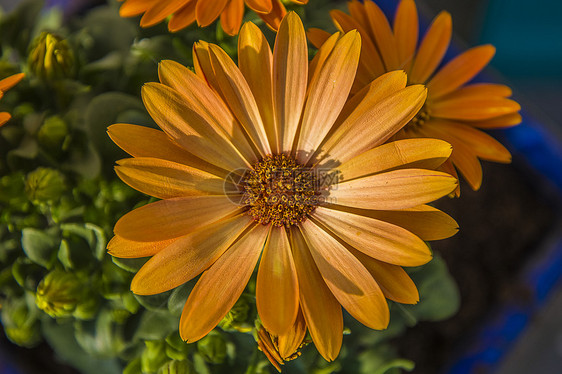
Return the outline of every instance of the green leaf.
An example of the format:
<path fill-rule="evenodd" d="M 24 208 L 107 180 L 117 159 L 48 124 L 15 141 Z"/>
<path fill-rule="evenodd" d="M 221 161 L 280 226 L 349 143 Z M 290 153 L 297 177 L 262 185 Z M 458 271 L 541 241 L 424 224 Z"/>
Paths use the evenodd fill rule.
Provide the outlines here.
<path fill-rule="evenodd" d="M 136 273 L 144 264 L 149 259 L 148 257 L 142 258 L 122 258 L 112 257 L 112 262 L 120 268 L 127 271 L 132 273 Z"/>
<path fill-rule="evenodd" d="M 172 316 L 168 311 L 153 311 L 147 310 L 142 314 L 139 325 L 133 338 L 137 340 L 156 340 L 165 339 L 169 334 L 178 329 L 179 323 L 179 318 Z"/>
<path fill-rule="evenodd" d="M 105 309 L 100 312 L 94 321 L 77 321 L 75 324 L 75 336 L 77 341 L 84 350 L 89 354 L 97 357 L 112 358 L 117 356 L 124 347 L 122 326 L 115 323 L 112 315 L 111 310 Z"/>
<path fill-rule="evenodd" d="M 121 374 L 122 369 L 117 359 L 106 359 L 91 355 L 85 352 L 78 343 L 74 335 L 74 329 L 71 323 L 60 324 L 52 319 L 48 318 L 43 320 L 42 325 L 42 329 L 43 335 L 49 344 L 54 350 L 59 358 L 64 362 L 76 368 L 83 374 Z"/>
<path fill-rule="evenodd" d="M 152 295 L 134 295 L 141 305 L 145 307 L 146 309 L 156 311 L 160 311 L 164 310 L 168 312 L 167 310 L 168 300 L 172 292 L 171 290 L 163 293 Z"/>
<path fill-rule="evenodd" d="M 32 228 L 26 228 L 22 230 L 22 247 L 26 255 L 34 262 L 48 269 L 53 265 L 56 257 L 56 250 L 61 240 L 54 234 L 53 230 L 46 232 Z"/>
<path fill-rule="evenodd" d="M 172 314 L 176 316 L 180 316 L 189 295 L 195 284 L 193 280 L 175 288 L 172 292 L 168 300 L 168 309 Z"/>

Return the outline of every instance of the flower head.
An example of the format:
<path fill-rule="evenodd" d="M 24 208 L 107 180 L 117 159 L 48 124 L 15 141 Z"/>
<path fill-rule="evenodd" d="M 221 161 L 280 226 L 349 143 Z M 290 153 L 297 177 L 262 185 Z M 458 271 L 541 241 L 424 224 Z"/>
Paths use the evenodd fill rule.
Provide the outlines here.
<path fill-rule="evenodd" d="M 371 0 L 361 2 L 353 0 L 348 3 L 350 15 L 338 10 L 332 10 L 331 15 L 336 26 L 342 31 L 357 29 L 362 37 L 362 54 L 354 87 L 356 92 L 384 73 L 402 68 L 407 72 L 409 84 L 425 84 L 427 88 L 427 100 L 423 108 L 394 139 L 413 138 L 431 138 L 442 139 L 454 146 L 451 158 L 443 165 L 443 169 L 456 176 L 456 168 L 463 175 L 473 190 L 479 189 L 482 181 L 482 170 L 479 159 L 507 163 L 511 162 L 511 155 L 505 147 L 481 130 L 513 126 L 521 122 L 520 107 L 518 103 L 508 98 L 513 91 L 505 85 L 486 83 L 467 84 L 489 63 L 495 52 L 494 46 L 488 45 L 478 46 L 463 53 L 439 68 L 451 40 L 452 24 L 450 13 L 444 11 L 437 16 L 418 45 L 418 19 L 416 6 L 413 0 L 402 0 L 399 4 L 392 28 L 381 9 Z M 308 35 L 312 43 L 319 47 L 325 42 L 330 34 L 318 29 L 310 29 Z"/>
<path fill-rule="evenodd" d="M 144 14 L 139 24 L 143 27 L 149 27 L 159 23 L 171 15 L 167 28 L 172 32 L 176 32 L 190 25 L 196 21 L 199 26 L 206 27 L 220 17 L 221 26 L 228 35 L 238 35 L 242 22 L 245 5 L 261 17 L 267 25 L 277 31 L 280 22 L 287 12 L 281 0 L 217 0 L 213 1 L 203 0 L 126 0 L 120 9 L 120 16 L 129 17 Z M 298 4 L 306 4 L 309 0 L 290 0 Z"/>
<path fill-rule="evenodd" d="M 19 73 L 0 80 L 0 100 L 4 95 L 4 93 L 21 81 L 25 75 L 23 73 Z M 0 112 L 0 127 L 6 123 L 11 117 L 10 113 L 4 112 Z"/>
<path fill-rule="evenodd" d="M 241 27 L 238 49 L 238 67 L 219 46 L 201 42 L 194 46 L 195 73 L 177 63 L 164 60 L 159 66 L 160 83 L 147 83 L 141 92 L 148 112 L 163 131 L 127 124 L 117 124 L 109 127 L 110 138 L 133 157 L 119 161 L 115 172 L 130 186 L 162 200 L 141 207 L 123 216 L 114 227 L 115 236 L 108 245 L 109 254 L 119 257 L 152 257 L 134 276 L 130 289 L 137 294 L 153 294 L 172 289 L 201 274 L 185 305 L 180 322 L 180 336 L 191 343 L 202 338 L 220 322 L 241 296 L 261 256 L 256 279 L 256 306 L 262 324 L 273 336 L 284 336 L 295 326 L 300 311 L 315 345 L 326 360 L 335 360 L 341 346 L 343 329 L 342 306 L 357 320 L 374 329 L 385 329 L 390 319 L 386 298 L 404 303 L 417 303 L 417 289 L 401 266 L 418 266 L 431 260 L 431 253 L 424 241 L 449 237 L 457 231 L 456 223 L 447 215 L 425 204 L 454 191 L 458 181 L 446 173 L 431 170 L 443 163 L 451 152 L 449 143 L 432 139 L 414 139 L 382 144 L 414 117 L 425 101 L 425 87 L 418 85 L 407 87 L 404 72 L 391 72 L 374 81 L 366 90 L 347 101 L 359 60 L 360 38 L 357 32 L 333 35 L 309 64 L 304 26 L 297 15 L 290 12 L 281 22 L 273 53 L 261 31 L 250 22 Z"/>
<path fill-rule="evenodd" d="M 28 63 L 31 71 L 38 77 L 47 81 L 53 81 L 59 79 L 73 77 L 75 70 L 75 58 L 74 53 L 67 40 L 64 39 L 52 33 L 46 32 L 42 32 L 33 42 L 29 56 Z"/>

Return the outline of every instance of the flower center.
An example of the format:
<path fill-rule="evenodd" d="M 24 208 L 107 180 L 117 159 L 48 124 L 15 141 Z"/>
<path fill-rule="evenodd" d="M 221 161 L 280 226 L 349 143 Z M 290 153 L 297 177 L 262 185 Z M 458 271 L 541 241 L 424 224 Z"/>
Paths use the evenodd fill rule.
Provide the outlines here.
<path fill-rule="evenodd" d="M 313 169 L 305 167 L 299 164 L 292 158 L 283 154 L 267 156 L 255 164 L 252 169 L 245 174 L 243 181 L 244 191 L 243 203 L 251 207 L 248 211 L 255 221 L 264 224 L 272 224 L 277 227 L 295 225 L 305 220 L 306 216 L 313 212 L 318 204 L 318 189 L 317 182 Z"/>
<path fill-rule="evenodd" d="M 430 119 L 431 111 L 425 103 L 424 105 L 413 119 L 409 122 L 408 126 L 415 127 L 423 125 L 426 122 Z"/>

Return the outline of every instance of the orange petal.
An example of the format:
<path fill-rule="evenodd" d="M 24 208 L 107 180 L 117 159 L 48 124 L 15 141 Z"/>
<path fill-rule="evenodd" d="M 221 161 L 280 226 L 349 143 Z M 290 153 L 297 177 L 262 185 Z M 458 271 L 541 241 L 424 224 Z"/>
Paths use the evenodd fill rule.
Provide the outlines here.
<path fill-rule="evenodd" d="M 434 139 L 405 139 L 384 144 L 363 153 L 353 158 L 339 166 L 334 170 L 339 176 L 339 180 L 349 180 L 395 169 L 411 168 L 436 169 L 450 156 L 452 149 L 451 145 L 442 140 Z"/>
<path fill-rule="evenodd" d="M 131 17 L 139 15 L 145 12 L 159 2 L 156 0 L 126 0 L 121 6 L 119 10 L 119 15 L 122 17 Z"/>
<path fill-rule="evenodd" d="M 305 107 L 297 145 L 297 150 L 305 153 L 298 153 L 297 158 L 304 165 L 320 144 L 336 120 L 347 99 L 354 80 L 361 48 L 360 37 L 357 32 L 352 31 L 339 39 L 326 60 L 322 64 L 310 83 L 310 89 Z"/>
<path fill-rule="evenodd" d="M 272 0 L 272 11 L 266 14 L 262 13 L 257 13 L 260 18 L 265 22 L 268 27 L 274 31 L 278 30 L 282 21 L 287 13 L 285 8 L 281 0 Z"/>
<path fill-rule="evenodd" d="M 114 233 L 127 239 L 139 241 L 160 241 L 180 237 L 223 218 L 237 213 L 240 209 L 231 199 L 225 196 L 192 196 L 162 200 L 140 207 L 122 216 L 115 225 Z"/>
<path fill-rule="evenodd" d="M 366 209 L 388 210 L 405 209 L 431 202 L 453 191 L 457 185 L 457 180 L 448 174 L 440 172 L 421 169 L 402 169 L 374 175 L 345 182 L 339 184 L 329 192 L 329 201 L 333 203 Z"/>
<path fill-rule="evenodd" d="M 290 233 L 291 245 L 298 277 L 300 296 L 300 303 L 304 317 L 312 339 L 319 353 L 328 361 L 334 361 L 337 357 L 341 348 L 343 333 L 343 320 L 341 306 L 325 283 L 311 255 L 308 247 L 300 231 L 292 226 Z"/>
<path fill-rule="evenodd" d="M 131 289 L 135 294 L 144 295 L 151 295 L 164 292 L 179 286 L 195 277 L 211 266 L 236 240 L 252 222 L 252 218 L 244 214 L 213 224 L 177 239 L 168 246 L 154 255 L 137 273 L 131 283 Z"/>
<path fill-rule="evenodd" d="M 229 0 L 225 0 L 205 1 L 204 0 L 200 1 L 198 0 L 196 6 L 196 18 L 199 26 L 204 27 L 209 25 L 217 19 L 222 12 L 226 6 Z"/>
<path fill-rule="evenodd" d="M 182 313 L 179 328 L 181 338 L 189 343 L 199 340 L 212 330 L 224 317 L 234 305 L 244 290 L 251 276 L 267 237 L 268 227 L 263 225 L 255 225 L 252 229 L 231 246 L 209 269 L 203 273 L 189 296 Z"/>
<path fill-rule="evenodd" d="M 429 91 L 429 95 L 432 100 L 440 97 L 453 91 L 469 81 L 483 69 L 489 62 L 495 53 L 495 48 L 490 45 L 484 45 L 469 49 L 449 62 L 437 72 L 427 85 Z"/>
<path fill-rule="evenodd" d="M 350 251 L 365 267 L 377 282 L 386 298 L 404 304 L 416 304 L 419 300 L 419 294 L 415 284 L 407 274 L 402 267 L 385 263 L 377 260 L 351 248 Z"/>
<path fill-rule="evenodd" d="M 327 286 L 340 303 L 353 317 L 366 326 L 375 329 L 383 329 L 387 327 L 389 322 L 389 310 L 383 293 L 374 279 L 357 258 L 352 255 L 347 249 L 330 235 L 315 224 L 310 220 L 302 222 L 301 229 L 316 264 Z"/>
<path fill-rule="evenodd" d="M 229 2 L 221 14 L 220 18 L 222 27 L 225 32 L 229 35 L 234 36 L 239 32 L 244 14 L 244 0 L 230 0 Z"/>
<path fill-rule="evenodd" d="M 0 126 L 2 126 L 8 121 L 11 119 L 11 115 L 7 112 L 0 112 Z"/>
<path fill-rule="evenodd" d="M 161 22 L 167 17 L 177 11 L 182 7 L 188 2 L 194 0 L 174 0 L 170 1 L 163 1 L 157 2 L 146 11 L 141 19 L 140 24 L 141 27 L 149 27 Z"/>
<path fill-rule="evenodd" d="M 309 28 L 306 33 L 308 39 L 310 43 L 316 47 L 318 49 L 325 43 L 332 34 L 328 33 L 328 32 L 321 29 L 315 28 Z"/>
<path fill-rule="evenodd" d="M 439 118 L 463 120 L 470 121 L 485 120 L 504 115 L 515 113 L 521 109 L 520 105 L 516 102 L 506 98 L 495 96 L 482 97 L 476 96 L 465 97 L 442 100 L 441 99 L 431 104 L 431 116 Z"/>
<path fill-rule="evenodd" d="M 497 117 L 487 120 L 480 121 L 476 121 L 469 123 L 473 126 L 483 129 L 489 129 L 504 128 L 513 126 L 518 125 L 522 120 L 522 116 L 518 113 L 514 113 L 503 116 Z"/>
<path fill-rule="evenodd" d="M 400 64 L 400 68 L 408 71 L 414 59 L 418 38 L 419 26 L 417 9 L 414 0 L 401 0 L 396 11 L 394 22 L 394 34 L 397 46 Z"/>
<path fill-rule="evenodd" d="M 168 24 L 168 28 L 170 32 L 176 32 L 192 24 L 196 19 L 196 8 L 197 0 L 191 0 L 184 6 L 173 14 Z"/>
<path fill-rule="evenodd" d="M 312 59 L 309 64 L 308 86 L 308 90 L 307 95 L 309 94 L 311 89 L 310 84 L 312 80 L 319 72 L 329 56 L 330 56 L 334 47 L 340 38 L 342 34 L 339 32 L 337 32 L 332 35 L 329 35 L 327 39 L 323 42 L 319 49 Z"/>
<path fill-rule="evenodd" d="M 361 215 L 379 220 L 388 222 L 394 225 L 402 227 L 411 232 L 423 240 L 427 241 L 444 239 L 455 235 L 458 231 L 458 225 L 455 220 L 443 212 L 437 209 L 427 205 L 422 205 L 415 207 L 402 210 L 391 211 L 371 210 L 334 205 L 329 205 L 330 209 L 336 209 L 359 215 Z"/>
<path fill-rule="evenodd" d="M 286 333 L 278 336 L 278 347 L 279 353 L 283 359 L 287 359 L 291 357 L 300 347 L 305 337 L 307 329 L 303 314 L 301 309 L 299 307 L 297 316 L 293 325 L 291 329 Z"/>
<path fill-rule="evenodd" d="M 257 161 L 255 153 L 242 132 L 240 126 L 223 100 L 208 86 L 204 80 L 182 65 L 176 62 L 169 60 L 164 60 L 159 65 L 158 73 L 162 83 L 174 89 L 185 97 L 185 101 L 190 105 L 199 117 L 203 119 L 209 124 L 213 131 L 231 141 L 237 152 L 252 163 Z M 200 133 L 207 128 L 203 128 L 198 131 Z"/>
<path fill-rule="evenodd" d="M 249 86 L 238 68 L 224 50 L 215 45 L 210 45 L 211 62 L 215 71 L 215 77 L 222 94 L 227 104 L 249 136 L 254 145 L 263 156 L 271 153 L 267 136 L 256 101 Z"/>
<path fill-rule="evenodd" d="M 10 76 L 1 80 L 0 81 L 0 90 L 1 92 L 5 92 L 7 91 L 17 84 L 24 78 L 25 74 L 23 73 L 19 73 Z"/>
<path fill-rule="evenodd" d="M 387 71 L 393 70 L 401 68 L 396 42 L 388 20 L 380 8 L 372 1 L 364 1 L 364 8 L 369 21 L 369 25 L 377 47 Z"/>
<path fill-rule="evenodd" d="M 412 119 L 422 106 L 426 97 L 425 87 L 418 85 L 413 85 L 405 88 L 381 100 L 372 100 L 367 97 L 363 101 L 335 131 L 328 139 L 322 148 L 326 153 L 326 158 L 342 163 L 386 141 Z M 397 80 L 402 80 L 403 74 L 399 77 L 387 79 L 386 83 L 396 88 Z M 372 95 L 378 98 L 380 93 L 373 91 Z M 368 103 L 374 103 L 371 107 Z"/>
<path fill-rule="evenodd" d="M 175 239 L 173 239 L 151 242 L 139 242 L 126 239 L 119 236 L 114 236 L 109 242 L 107 246 L 108 252 L 112 256 L 120 258 L 139 258 L 152 256 L 159 252 L 175 241 Z"/>
<path fill-rule="evenodd" d="M 157 83 L 148 83 L 143 86 L 142 96 L 146 109 L 160 127 L 176 142 L 200 158 L 223 169 L 232 171 L 242 167 L 247 167 L 251 165 L 222 133 L 221 129 L 216 127 L 212 113 L 219 106 L 203 108 L 197 95 L 193 95 L 192 100 L 165 85 Z"/>
<path fill-rule="evenodd" d="M 291 152 L 293 143 L 302 112 L 307 88 L 308 72 L 308 51 L 304 29 L 300 17 L 291 11 L 282 21 L 276 38 L 273 56 L 273 86 L 276 120 L 281 140 L 281 152 Z"/>
<path fill-rule="evenodd" d="M 484 83 L 474 83 L 460 88 L 442 97 L 442 100 L 447 100 L 464 98 L 485 97 L 495 96 L 500 97 L 508 97 L 512 95 L 512 90 L 507 86 L 502 84 Z"/>
<path fill-rule="evenodd" d="M 223 195 L 228 191 L 235 192 L 235 187 L 223 179 L 201 170 L 192 167 L 169 161 L 155 158 L 130 158 L 118 161 L 115 170 L 120 179 L 133 188 L 148 195 L 162 199 L 185 196 L 208 195 Z"/>
<path fill-rule="evenodd" d="M 422 265 L 430 261 L 432 257 L 431 253 L 425 242 L 415 235 L 401 227 L 382 221 L 368 217 L 322 207 L 318 207 L 315 211 L 313 217 L 344 241 L 353 247 L 369 256 L 388 263 L 404 266 L 417 266 Z"/>
<path fill-rule="evenodd" d="M 258 313 L 265 328 L 276 335 L 281 335 L 289 332 L 295 321 L 298 310 L 298 300 L 299 296 L 296 270 L 288 238 L 284 227 L 272 227 L 270 234 L 261 259 L 257 276 L 256 291 L 256 302 Z"/>
<path fill-rule="evenodd" d="M 413 64 L 412 68 L 408 75 L 409 81 L 413 83 L 425 83 L 439 65 L 450 43 L 452 32 L 452 21 L 451 16 L 448 12 L 443 11 L 436 17 L 427 31 L 421 43 Z"/>
<path fill-rule="evenodd" d="M 227 172 L 209 163 L 204 161 L 188 152 L 179 146 L 174 142 L 162 131 L 147 127 L 127 124 L 115 124 L 108 127 L 108 134 L 112 141 L 116 143 L 119 147 L 132 156 L 137 157 L 152 157 L 175 162 L 187 164 L 198 169 L 203 170 L 222 177 L 226 176 Z"/>
<path fill-rule="evenodd" d="M 238 41 L 238 51 L 239 67 L 249 86 L 257 103 L 271 149 L 274 154 L 278 154 L 280 147 L 278 130 L 275 121 L 273 104 L 272 61 L 272 53 L 268 43 L 260 29 L 254 23 L 248 22 L 242 27 Z"/>
<path fill-rule="evenodd" d="M 245 0 L 247 6 L 254 11 L 258 13 L 270 13 L 273 9 L 273 5 L 272 0 Z"/>

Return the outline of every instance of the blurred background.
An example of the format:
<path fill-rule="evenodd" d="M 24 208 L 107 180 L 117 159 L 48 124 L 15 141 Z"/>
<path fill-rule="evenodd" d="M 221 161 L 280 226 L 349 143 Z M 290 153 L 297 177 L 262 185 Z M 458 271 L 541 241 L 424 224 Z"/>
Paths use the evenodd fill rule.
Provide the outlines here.
<path fill-rule="evenodd" d="M 507 144 L 515 157 L 512 166 L 484 164 L 485 183 L 481 191 L 473 193 L 464 186 L 462 206 L 450 201 L 441 202 L 441 207 L 459 221 L 461 233 L 451 240 L 434 245 L 447 262 L 461 289 L 461 309 L 456 317 L 448 321 L 436 323 L 422 322 L 396 341 L 403 356 L 417 362 L 416 373 L 446 372 L 451 373 L 559 373 L 562 365 L 562 287 L 560 280 L 562 273 L 562 221 L 560 212 L 562 196 L 562 54 L 562 2 L 550 0 L 525 1 L 521 0 L 416 0 L 426 24 L 442 9 L 452 14 L 455 39 L 453 47 L 457 52 L 479 44 L 492 44 L 498 49 L 486 76 L 487 80 L 503 82 L 513 88 L 515 98 L 524 108 L 525 124 L 519 130 L 494 134 Z M 104 0 L 49 0 L 48 4 L 63 4 L 69 14 Z M 6 12 L 18 5 L 19 0 L 0 0 L 0 5 Z M 394 0 L 376 1 L 389 9 L 398 3 Z M 309 7 L 314 7 L 314 0 L 310 0 Z"/>

